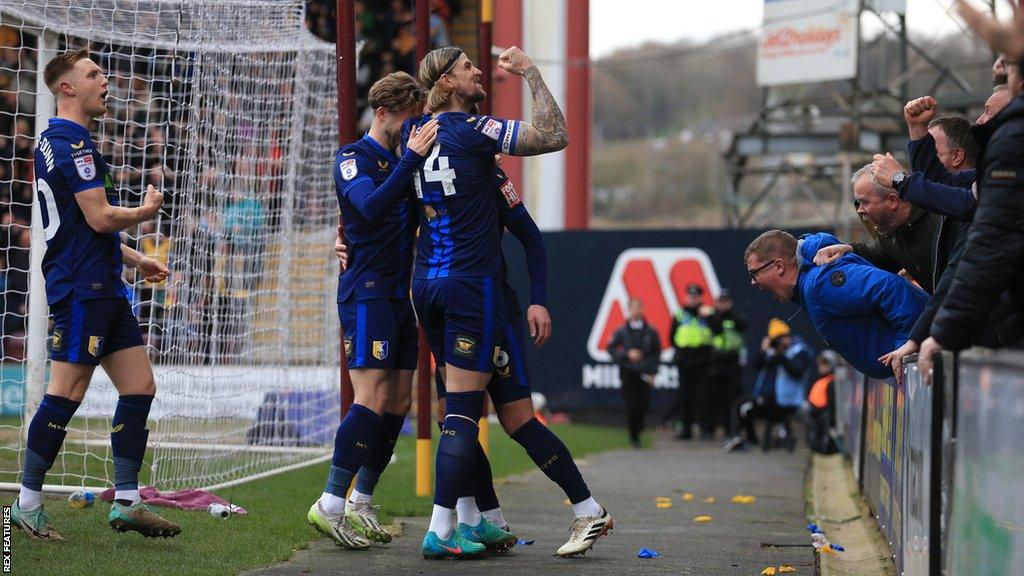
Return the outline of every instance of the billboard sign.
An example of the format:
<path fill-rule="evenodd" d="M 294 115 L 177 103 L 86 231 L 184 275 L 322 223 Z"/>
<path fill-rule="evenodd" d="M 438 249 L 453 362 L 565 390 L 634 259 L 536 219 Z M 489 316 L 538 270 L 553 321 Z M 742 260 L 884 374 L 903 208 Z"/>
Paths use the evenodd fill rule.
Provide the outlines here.
<path fill-rule="evenodd" d="M 768 86 L 850 79 L 855 77 L 857 72 L 858 18 L 858 0 L 766 0 L 764 10 L 764 25 L 758 48 L 757 63 L 757 81 L 759 86 Z"/>

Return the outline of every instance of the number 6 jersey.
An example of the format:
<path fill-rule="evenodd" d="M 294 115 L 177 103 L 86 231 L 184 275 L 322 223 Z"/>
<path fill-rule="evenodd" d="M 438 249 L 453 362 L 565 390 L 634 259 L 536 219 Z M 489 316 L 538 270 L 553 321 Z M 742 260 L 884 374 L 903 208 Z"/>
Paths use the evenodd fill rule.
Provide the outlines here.
<path fill-rule="evenodd" d="M 514 153 L 521 122 L 459 112 L 447 112 L 436 117 L 439 124 L 437 139 L 423 165 L 414 176 L 414 185 L 421 209 L 414 278 L 430 279 L 456 277 L 476 277 L 500 275 L 503 266 L 500 247 L 501 235 L 495 198 L 498 191 L 494 174 L 494 155 L 498 153 Z M 430 114 L 408 122 L 403 126 L 402 143 L 407 142 L 411 125 L 421 126 L 432 118 Z"/>
<path fill-rule="evenodd" d="M 39 204 L 47 245 L 42 267 L 45 278 L 48 304 L 52 305 L 71 293 L 79 300 L 123 296 L 123 285 L 121 281 L 122 259 L 119 232 L 101 234 L 90 228 L 75 198 L 74 194 L 96 188 L 104 188 L 109 203 L 114 207 L 119 204 L 107 166 L 86 128 L 70 120 L 55 118 L 49 120 L 49 126 L 41 135 L 34 151 L 34 165 L 36 184 L 36 200 Z"/>

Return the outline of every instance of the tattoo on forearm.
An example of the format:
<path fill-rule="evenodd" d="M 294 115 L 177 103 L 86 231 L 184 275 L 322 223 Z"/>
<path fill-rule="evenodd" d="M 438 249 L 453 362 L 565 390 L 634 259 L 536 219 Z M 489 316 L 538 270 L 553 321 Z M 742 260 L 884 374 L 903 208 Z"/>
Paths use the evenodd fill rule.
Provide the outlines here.
<path fill-rule="evenodd" d="M 531 121 L 519 139 L 515 150 L 518 155 L 530 155 L 547 153 L 564 149 L 568 144 L 568 136 L 565 118 L 555 99 L 546 85 L 537 66 L 532 66 L 524 71 L 524 75 L 531 89 L 533 100 Z"/>

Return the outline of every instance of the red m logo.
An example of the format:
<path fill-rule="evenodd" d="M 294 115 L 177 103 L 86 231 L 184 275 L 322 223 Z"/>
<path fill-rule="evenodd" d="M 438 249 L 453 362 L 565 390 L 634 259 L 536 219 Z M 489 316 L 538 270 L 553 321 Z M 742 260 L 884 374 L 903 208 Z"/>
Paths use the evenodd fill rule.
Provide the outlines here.
<path fill-rule="evenodd" d="M 672 315 L 685 299 L 685 287 L 693 282 L 705 288 L 704 302 L 711 305 L 721 289 L 710 259 L 703 250 L 692 248 L 637 248 L 625 250 L 618 256 L 587 343 L 590 356 L 597 362 L 611 362 L 611 357 L 606 349 L 612 335 L 625 321 L 629 298 L 637 298 L 642 302 L 646 319 L 660 334 L 662 345 L 662 361 L 670 361 L 672 356 L 669 331 Z"/>

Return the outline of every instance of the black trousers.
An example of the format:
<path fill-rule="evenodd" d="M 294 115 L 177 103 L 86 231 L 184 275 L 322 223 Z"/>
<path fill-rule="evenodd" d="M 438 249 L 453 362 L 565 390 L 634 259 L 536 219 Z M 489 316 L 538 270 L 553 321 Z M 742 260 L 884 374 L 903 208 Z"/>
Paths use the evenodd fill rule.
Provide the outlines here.
<path fill-rule="evenodd" d="M 735 405 L 735 415 L 749 442 L 757 444 L 759 439 L 754 426 L 755 419 L 761 418 L 767 420 L 762 448 L 766 450 L 771 439 L 769 434 L 774 423 L 788 423 L 789 418 L 797 411 L 797 407 L 783 407 L 773 403 L 758 403 L 753 397 L 747 396 L 736 400 Z"/>
<path fill-rule="evenodd" d="M 642 379 L 640 374 L 634 371 L 620 368 L 620 378 L 622 385 L 622 392 L 627 410 L 627 427 L 631 441 L 635 444 L 639 442 L 640 435 L 644 427 L 644 419 L 649 409 L 651 390 L 650 385 Z"/>
<path fill-rule="evenodd" d="M 720 424 L 730 436 L 738 432 L 734 425 L 732 414 L 734 402 L 742 395 L 742 370 L 737 360 L 734 362 L 717 362 L 713 365 L 710 378 L 712 388 L 711 392 L 712 418 L 711 424 L 712 429 Z"/>
<path fill-rule="evenodd" d="M 664 416 L 664 423 L 669 424 L 678 417 L 682 423 L 681 437 L 690 437 L 692 427 L 695 422 L 700 423 L 702 430 L 708 431 L 712 430 L 711 419 L 713 412 L 711 405 L 711 383 L 709 379 L 710 367 L 706 362 L 699 364 L 677 364 L 679 376 L 679 385 L 676 397 L 672 405 Z"/>

